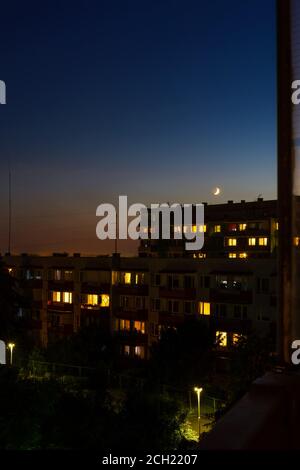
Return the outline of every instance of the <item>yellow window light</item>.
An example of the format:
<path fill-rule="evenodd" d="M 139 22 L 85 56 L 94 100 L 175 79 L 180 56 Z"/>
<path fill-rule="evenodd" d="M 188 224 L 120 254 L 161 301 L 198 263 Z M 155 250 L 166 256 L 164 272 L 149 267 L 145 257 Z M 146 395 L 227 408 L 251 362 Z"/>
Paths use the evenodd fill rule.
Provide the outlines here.
<path fill-rule="evenodd" d="M 63 302 L 66 303 L 72 303 L 72 292 L 63 292 Z"/>
<path fill-rule="evenodd" d="M 241 340 L 242 336 L 241 334 L 235 333 L 234 333 L 232 337 L 232 340 L 233 344 L 239 344 L 237 343 Z"/>
<path fill-rule="evenodd" d="M 54 291 L 52 294 L 52 300 L 55 302 L 61 302 L 61 292 L 57 291 Z"/>
<path fill-rule="evenodd" d="M 199 304 L 199 314 L 202 315 L 209 316 L 210 314 L 210 303 L 208 302 L 200 301 Z"/>
<path fill-rule="evenodd" d="M 109 307 L 110 303 L 110 299 L 109 295 L 105 294 L 102 294 L 101 297 L 101 301 L 100 306 L 103 307 Z"/>
<path fill-rule="evenodd" d="M 88 294 L 87 297 L 87 303 L 88 305 L 92 305 L 93 306 L 98 304 L 98 296 L 94 294 Z"/>
<path fill-rule="evenodd" d="M 216 332 L 216 340 L 218 341 L 218 345 L 221 347 L 226 347 L 227 345 L 227 332 L 217 331 Z"/>

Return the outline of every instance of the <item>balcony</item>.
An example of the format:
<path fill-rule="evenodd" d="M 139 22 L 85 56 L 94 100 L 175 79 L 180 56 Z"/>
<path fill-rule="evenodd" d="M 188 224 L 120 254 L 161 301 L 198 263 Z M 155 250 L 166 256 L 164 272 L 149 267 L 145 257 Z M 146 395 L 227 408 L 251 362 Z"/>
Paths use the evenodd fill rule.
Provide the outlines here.
<path fill-rule="evenodd" d="M 47 304 L 48 306 L 48 310 L 58 311 L 63 312 L 73 312 L 73 304 L 70 303 L 56 302 L 50 300 L 49 299 Z"/>
<path fill-rule="evenodd" d="M 210 302 L 227 303 L 250 304 L 253 302 L 253 295 L 252 291 L 248 290 L 244 291 L 239 289 L 210 289 Z"/>
<path fill-rule="evenodd" d="M 65 281 L 63 280 L 59 281 L 55 281 L 51 280 L 49 281 L 48 282 L 48 290 L 59 291 L 65 291 L 72 292 L 74 289 L 74 285 L 73 281 Z"/>
<path fill-rule="evenodd" d="M 194 288 L 182 288 L 174 289 L 167 287 L 160 287 L 159 292 L 159 294 L 160 298 L 164 298 L 179 299 L 195 300 L 196 298 L 196 289 Z"/>
<path fill-rule="evenodd" d="M 84 294 L 96 294 L 100 295 L 102 294 L 106 294 L 110 292 L 110 284 L 108 283 L 88 282 L 83 282 L 81 285 L 81 293 Z"/>
<path fill-rule="evenodd" d="M 128 319 L 129 320 L 144 321 L 148 320 L 148 311 L 147 309 L 143 309 L 131 310 L 129 308 L 121 307 L 116 307 L 118 308 L 114 309 L 113 314 L 116 318 Z"/>
<path fill-rule="evenodd" d="M 148 285 L 140 284 L 141 285 L 135 284 L 115 284 L 113 287 L 113 293 L 117 294 L 118 295 L 132 295 L 147 296 L 148 294 Z"/>
<path fill-rule="evenodd" d="M 170 326 L 175 327 L 183 323 L 185 319 L 183 314 L 176 313 L 172 313 L 168 311 L 160 311 L 159 314 L 159 324 L 163 326 Z"/>
<path fill-rule="evenodd" d="M 299 400 L 300 392 L 300 374 L 286 371 L 282 373 L 270 372 L 253 383 L 248 393 L 224 415 L 209 434 L 203 439 L 200 445 L 200 450 L 290 450 L 299 449 L 299 440 L 300 404 Z"/>

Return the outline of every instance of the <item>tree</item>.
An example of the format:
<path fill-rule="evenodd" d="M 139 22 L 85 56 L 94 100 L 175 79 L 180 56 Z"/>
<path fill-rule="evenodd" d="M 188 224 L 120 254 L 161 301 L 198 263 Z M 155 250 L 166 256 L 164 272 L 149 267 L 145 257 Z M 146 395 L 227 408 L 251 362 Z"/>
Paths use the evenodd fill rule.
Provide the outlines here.
<path fill-rule="evenodd" d="M 153 347 L 151 360 L 149 366 L 154 379 L 158 379 L 164 383 L 179 386 L 186 388 L 190 388 L 206 379 L 214 371 L 214 339 L 206 323 L 200 319 L 194 319 L 184 323 L 176 329 L 167 328 L 162 331 L 161 338 L 159 342 Z"/>

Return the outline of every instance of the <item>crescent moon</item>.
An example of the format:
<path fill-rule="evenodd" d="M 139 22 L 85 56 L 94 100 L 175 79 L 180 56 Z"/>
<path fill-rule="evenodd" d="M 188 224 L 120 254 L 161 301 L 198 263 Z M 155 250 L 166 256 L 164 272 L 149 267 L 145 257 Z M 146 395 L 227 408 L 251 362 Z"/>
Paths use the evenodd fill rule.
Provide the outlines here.
<path fill-rule="evenodd" d="M 213 192 L 213 193 L 215 196 L 219 195 L 221 191 L 219 187 L 216 187 Z"/>

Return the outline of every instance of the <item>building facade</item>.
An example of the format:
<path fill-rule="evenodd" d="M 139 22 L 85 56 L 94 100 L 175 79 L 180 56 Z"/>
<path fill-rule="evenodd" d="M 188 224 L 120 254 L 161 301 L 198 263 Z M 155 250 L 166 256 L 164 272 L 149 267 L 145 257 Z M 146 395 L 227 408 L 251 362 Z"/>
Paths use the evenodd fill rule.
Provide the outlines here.
<path fill-rule="evenodd" d="M 165 256 L 161 258 L 158 240 L 142 240 L 138 257 L 124 258 L 117 254 L 110 256 L 83 257 L 78 253 L 71 256 L 59 253 L 44 257 L 25 254 L 18 256 L 5 256 L 3 261 L 31 301 L 31 317 L 32 333 L 37 341 L 44 345 L 77 332 L 80 328 L 91 325 L 97 325 L 113 335 L 121 356 L 144 359 L 149 357 L 152 344 L 159 339 L 161 329 L 165 327 L 176 327 L 187 319 L 202 316 L 219 339 L 220 346 L 225 348 L 250 332 L 275 335 L 277 316 L 277 279 L 276 254 L 278 225 L 276 215 L 276 201 L 264 201 L 260 199 L 255 202 L 230 203 L 207 207 L 205 215 L 205 226 L 199 228 L 205 231 L 205 242 L 202 252 L 186 254 L 177 242 L 182 240 L 164 240 Z"/>

